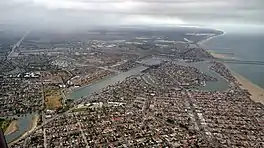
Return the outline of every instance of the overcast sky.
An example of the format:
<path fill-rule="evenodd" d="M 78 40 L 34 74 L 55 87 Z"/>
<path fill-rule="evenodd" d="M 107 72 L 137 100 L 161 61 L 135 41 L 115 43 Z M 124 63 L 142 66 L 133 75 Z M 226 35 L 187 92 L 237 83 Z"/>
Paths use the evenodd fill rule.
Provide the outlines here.
<path fill-rule="evenodd" d="M 70 26 L 80 27 L 102 25 L 173 25 L 191 25 L 238 26 L 264 26 L 264 0 L 0 0 L 0 24 L 36 24 L 46 26 L 53 26 L 57 27 Z"/>

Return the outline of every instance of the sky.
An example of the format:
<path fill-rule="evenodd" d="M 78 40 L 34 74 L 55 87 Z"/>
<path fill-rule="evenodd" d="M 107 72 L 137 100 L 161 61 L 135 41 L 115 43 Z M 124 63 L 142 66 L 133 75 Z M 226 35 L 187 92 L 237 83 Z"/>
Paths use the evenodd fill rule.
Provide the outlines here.
<path fill-rule="evenodd" d="M 0 24 L 16 24 L 31 25 L 60 27 L 77 27 L 100 26 L 134 25 L 198 25 L 213 26 L 232 27 L 259 26 L 263 27 L 264 23 L 264 0 L 0 0 Z"/>

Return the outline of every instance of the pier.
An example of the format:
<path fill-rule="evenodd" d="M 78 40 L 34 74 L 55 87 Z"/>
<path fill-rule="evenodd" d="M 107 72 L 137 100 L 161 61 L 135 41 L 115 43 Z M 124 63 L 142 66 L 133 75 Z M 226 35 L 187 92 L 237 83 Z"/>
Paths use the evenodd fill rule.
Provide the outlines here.
<path fill-rule="evenodd" d="M 258 65 L 264 65 L 264 61 L 257 61 L 243 60 L 229 59 L 217 59 L 217 61 L 224 62 L 224 63 L 239 64 L 243 64 Z"/>

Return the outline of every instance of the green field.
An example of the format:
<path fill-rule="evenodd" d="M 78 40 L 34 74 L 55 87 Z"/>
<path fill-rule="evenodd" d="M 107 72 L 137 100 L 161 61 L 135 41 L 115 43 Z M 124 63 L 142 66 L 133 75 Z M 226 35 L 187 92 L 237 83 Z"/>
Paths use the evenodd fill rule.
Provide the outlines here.
<path fill-rule="evenodd" d="M 3 130 L 4 131 L 5 131 L 11 122 L 11 120 L 1 119 L 0 120 L 0 126 Z"/>

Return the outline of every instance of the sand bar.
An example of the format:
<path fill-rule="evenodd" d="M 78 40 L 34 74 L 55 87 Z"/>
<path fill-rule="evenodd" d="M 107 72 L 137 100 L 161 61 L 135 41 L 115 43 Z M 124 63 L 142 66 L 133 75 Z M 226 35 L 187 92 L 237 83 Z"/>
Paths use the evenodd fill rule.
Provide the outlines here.
<path fill-rule="evenodd" d="M 222 36 L 226 34 L 224 31 L 222 34 L 217 35 L 213 35 L 205 39 L 198 42 L 199 45 L 205 44 L 207 42 L 211 40 L 216 37 Z"/>
<path fill-rule="evenodd" d="M 35 115 L 32 119 L 31 124 L 30 122 L 31 126 L 30 124 L 30 129 L 17 139 L 13 141 L 8 144 L 9 146 L 16 143 L 20 140 L 24 138 L 28 135 L 32 133 L 35 129 L 37 126 L 37 122 L 39 118 L 39 115 Z"/>
<path fill-rule="evenodd" d="M 9 125 L 5 132 L 3 133 L 6 135 L 12 134 L 13 133 L 18 130 L 18 127 L 17 120 L 13 120 Z"/>

